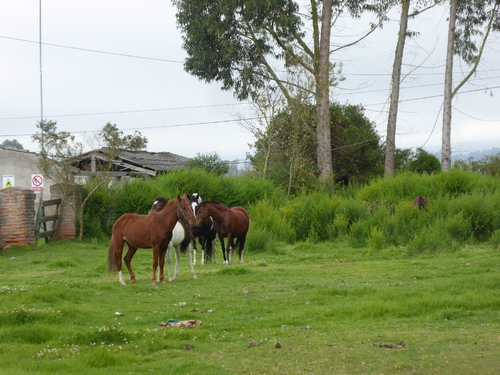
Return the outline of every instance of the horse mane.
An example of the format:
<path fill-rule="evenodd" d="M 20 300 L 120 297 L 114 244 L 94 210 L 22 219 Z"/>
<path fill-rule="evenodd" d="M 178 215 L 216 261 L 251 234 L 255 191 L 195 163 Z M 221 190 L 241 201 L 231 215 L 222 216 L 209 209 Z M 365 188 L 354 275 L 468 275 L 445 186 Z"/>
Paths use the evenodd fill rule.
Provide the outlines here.
<path fill-rule="evenodd" d="M 224 205 L 220 202 L 216 201 L 204 201 L 199 205 L 204 204 L 209 204 L 220 205 Z"/>

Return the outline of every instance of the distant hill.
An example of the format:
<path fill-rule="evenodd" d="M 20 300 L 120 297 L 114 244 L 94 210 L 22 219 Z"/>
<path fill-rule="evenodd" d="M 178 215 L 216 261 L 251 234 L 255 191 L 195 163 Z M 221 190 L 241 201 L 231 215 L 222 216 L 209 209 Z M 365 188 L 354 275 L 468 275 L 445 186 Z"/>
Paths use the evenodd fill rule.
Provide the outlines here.
<path fill-rule="evenodd" d="M 452 162 L 451 160 L 452 166 L 455 161 L 459 160 L 468 161 L 470 157 L 475 161 L 479 161 L 484 157 L 490 155 L 497 155 L 500 151 L 500 147 L 493 147 L 488 150 L 482 150 L 470 152 L 471 151 L 463 151 L 465 152 L 456 151 L 452 152 Z M 441 152 L 432 153 L 441 161 L 442 159 Z"/>

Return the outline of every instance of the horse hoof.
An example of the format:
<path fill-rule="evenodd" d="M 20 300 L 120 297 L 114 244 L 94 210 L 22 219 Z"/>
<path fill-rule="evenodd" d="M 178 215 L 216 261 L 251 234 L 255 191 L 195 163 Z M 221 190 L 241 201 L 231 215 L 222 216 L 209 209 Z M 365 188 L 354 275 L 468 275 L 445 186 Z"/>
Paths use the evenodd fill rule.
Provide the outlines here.
<path fill-rule="evenodd" d="M 193 279 L 197 279 L 197 276 L 195 275 L 194 274 Z"/>
<path fill-rule="evenodd" d="M 121 285 L 125 285 L 127 284 L 123 281 L 121 281 L 120 283 Z"/>

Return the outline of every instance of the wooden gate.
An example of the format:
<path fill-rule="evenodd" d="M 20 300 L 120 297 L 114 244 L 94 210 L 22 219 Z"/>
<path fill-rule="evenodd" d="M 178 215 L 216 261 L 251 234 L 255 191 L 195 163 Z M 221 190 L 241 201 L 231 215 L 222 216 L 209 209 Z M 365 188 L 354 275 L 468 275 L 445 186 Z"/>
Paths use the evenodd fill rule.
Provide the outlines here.
<path fill-rule="evenodd" d="M 43 201 L 41 200 L 37 213 L 35 227 L 36 235 L 36 239 L 45 238 L 45 241 L 48 242 L 52 239 L 56 232 L 58 228 L 60 221 L 60 206 L 62 201 L 61 198 Z M 45 208 L 48 207 L 52 207 L 55 206 L 54 213 L 50 215 L 46 215 Z"/>

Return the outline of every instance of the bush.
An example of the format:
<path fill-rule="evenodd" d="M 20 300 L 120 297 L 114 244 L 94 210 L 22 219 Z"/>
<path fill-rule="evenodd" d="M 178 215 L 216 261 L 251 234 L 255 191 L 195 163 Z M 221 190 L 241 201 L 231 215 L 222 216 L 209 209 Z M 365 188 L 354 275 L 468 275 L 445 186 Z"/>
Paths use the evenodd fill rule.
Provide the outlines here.
<path fill-rule="evenodd" d="M 491 237 L 490 242 L 494 249 L 500 249 L 500 229 L 498 229 L 494 231 Z"/>
<path fill-rule="evenodd" d="M 85 208 L 85 233 L 87 238 L 97 239 L 108 238 L 115 220 L 124 212 L 147 213 L 156 196 L 174 197 L 178 194 L 198 192 L 204 201 L 213 200 L 219 201 L 231 207 L 238 205 L 245 207 L 250 215 L 251 226 L 247 244 L 249 251 L 272 251 L 276 243 L 282 242 L 292 244 L 298 241 L 309 244 L 329 240 L 348 240 L 351 245 L 357 247 L 368 246 L 377 251 L 386 246 L 408 246 L 408 254 L 430 253 L 438 251 L 454 251 L 459 244 L 466 243 L 473 239 L 477 241 L 498 241 L 491 236 L 500 228 L 500 184 L 498 178 L 483 176 L 464 171 L 451 171 L 439 174 L 423 175 L 406 172 L 398 174 L 394 179 L 378 179 L 365 186 L 355 185 L 340 189 L 332 193 L 318 192 L 300 195 L 290 199 L 269 182 L 249 177 L 219 177 L 203 170 L 189 169 L 169 173 L 153 179 L 137 179 L 109 188 L 104 188 L 92 195 Z M 417 210 L 412 203 L 416 195 L 429 197 L 429 203 L 426 210 Z"/>
<path fill-rule="evenodd" d="M 447 234 L 442 232 L 441 228 L 437 228 L 433 226 L 422 229 L 419 233 L 416 234 L 412 241 L 408 244 L 407 251 L 408 255 L 413 256 L 426 253 L 431 254 L 446 251 L 455 252 L 458 248 L 458 243 Z"/>
<path fill-rule="evenodd" d="M 383 230 L 377 227 L 378 226 L 374 226 L 371 228 L 370 237 L 370 245 L 374 250 L 379 251 L 384 247 L 385 243 L 385 238 Z"/>
<path fill-rule="evenodd" d="M 257 231 L 261 230 L 270 235 L 272 239 L 289 243 L 293 243 L 296 239 L 296 235 L 294 230 L 287 218 L 286 209 L 273 206 L 269 201 L 263 200 L 250 207 L 249 211 L 249 215 L 251 219 L 252 226 L 249 232 Z"/>
<path fill-rule="evenodd" d="M 259 228 L 253 228 L 249 232 L 247 238 L 245 247 L 245 251 L 247 250 L 252 253 L 267 252 L 271 252 L 276 250 L 276 246 L 270 235 L 266 230 Z"/>
<path fill-rule="evenodd" d="M 456 197 L 465 194 L 471 193 L 474 186 L 475 179 L 477 182 L 477 177 L 470 173 L 459 170 L 454 169 L 447 172 L 436 175 L 436 184 L 441 194 L 445 196 Z"/>

